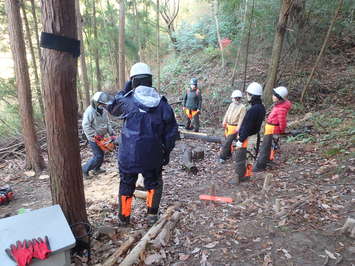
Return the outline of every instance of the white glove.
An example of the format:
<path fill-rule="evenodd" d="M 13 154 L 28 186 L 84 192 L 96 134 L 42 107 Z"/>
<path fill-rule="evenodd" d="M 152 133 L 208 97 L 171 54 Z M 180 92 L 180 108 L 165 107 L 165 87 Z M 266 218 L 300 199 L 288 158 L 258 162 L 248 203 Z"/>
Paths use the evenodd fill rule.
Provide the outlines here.
<path fill-rule="evenodd" d="M 239 148 L 241 148 L 243 144 L 243 143 L 238 140 L 236 143 L 236 147 Z"/>

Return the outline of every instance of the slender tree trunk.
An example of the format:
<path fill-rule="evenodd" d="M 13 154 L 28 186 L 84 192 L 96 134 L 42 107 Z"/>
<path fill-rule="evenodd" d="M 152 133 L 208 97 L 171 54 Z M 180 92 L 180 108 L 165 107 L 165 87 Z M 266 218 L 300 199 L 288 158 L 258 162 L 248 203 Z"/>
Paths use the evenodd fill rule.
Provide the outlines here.
<path fill-rule="evenodd" d="M 157 48 L 156 52 L 157 60 L 156 58 L 157 64 L 157 89 L 159 92 L 160 88 L 160 4 L 159 0 L 157 0 L 156 23 L 156 28 Z"/>
<path fill-rule="evenodd" d="M 247 44 L 246 49 L 244 73 L 243 88 L 243 92 L 245 92 L 246 82 L 247 65 L 248 63 L 249 47 L 250 43 L 251 29 L 253 20 L 254 8 L 254 0 L 253 0 L 252 4 L 252 8 L 251 13 L 249 27 L 248 31 Z"/>
<path fill-rule="evenodd" d="M 80 161 L 80 151 L 78 139 L 77 113 L 77 93 L 76 89 L 77 59 L 73 57 L 70 53 L 58 51 L 51 49 L 43 49 L 42 53 L 43 57 L 43 87 L 46 116 L 49 169 L 53 204 L 60 204 L 61 207 L 69 223 L 87 222 L 81 164 Z M 43 31 L 54 34 L 71 38 L 77 38 L 77 30 L 75 12 L 75 2 L 71 0 L 41 0 L 42 6 L 42 11 Z"/>
<path fill-rule="evenodd" d="M 248 4 L 248 0 L 245 1 L 244 16 L 244 20 L 242 29 L 241 34 L 241 38 L 240 45 L 238 49 L 237 55 L 235 61 L 233 69 L 232 78 L 231 86 L 233 87 L 234 85 L 235 78 L 236 78 L 239 61 L 240 56 L 242 48 L 242 45 L 244 37 L 246 21 L 247 16 L 246 16 Z M 242 11 L 240 8 L 240 13 L 242 13 Z"/>
<path fill-rule="evenodd" d="M 313 68 L 310 75 L 309 76 L 305 86 L 302 91 L 300 101 L 303 102 L 304 96 L 309 87 L 310 83 L 312 79 L 316 69 L 323 54 L 325 50 L 330 34 L 334 24 L 338 16 L 340 10 L 343 4 L 343 0 L 339 0 L 339 4 L 329 27 L 327 33 L 320 51 Z"/>
<path fill-rule="evenodd" d="M 96 0 L 93 0 L 93 29 L 95 42 L 94 43 L 94 49 L 95 63 L 96 69 L 97 91 L 101 91 L 102 90 L 101 79 L 100 62 L 99 47 L 100 46 L 99 43 L 97 31 L 96 9 Z"/>
<path fill-rule="evenodd" d="M 271 62 L 268 73 L 267 80 L 264 90 L 264 99 L 266 106 L 270 106 L 272 102 L 272 90 L 275 85 L 279 63 L 283 46 L 283 43 L 286 30 L 287 22 L 291 7 L 293 3 L 293 0 L 281 0 L 281 5 L 278 23 L 277 28 L 274 39 L 272 54 L 271 58 Z"/>
<path fill-rule="evenodd" d="M 136 30 L 136 34 L 135 35 L 137 43 L 138 49 L 138 59 L 141 63 L 143 60 L 142 61 L 141 51 L 141 40 L 140 25 L 139 20 L 141 19 L 137 16 L 139 15 L 137 6 L 137 2 L 135 1 L 133 1 L 133 5 L 135 17 Z"/>
<path fill-rule="evenodd" d="M 125 75 L 125 0 L 120 0 L 119 5 L 119 82 L 120 88 L 123 88 L 125 83 L 126 78 Z"/>
<path fill-rule="evenodd" d="M 38 25 L 38 21 L 36 13 L 36 9 L 35 5 L 34 0 L 30 0 L 31 2 L 31 6 L 32 14 L 34 22 L 35 31 L 36 39 L 37 50 L 38 54 L 39 62 L 41 62 L 41 51 L 39 41 L 39 34 Z M 41 71 L 41 67 L 40 70 L 41 74 L 42 73 Z M 42 75 L 41 76 L 42 78 Z"/>
<path fill-rule="evenodd" d="M 23 137 L 26 153 L 26 169 L 33 169 L 36 173 L 40 173 L 44 167 L 44 161 L 40 153 L 40 150 L 35 132 L 32 103 L 31 91 L 26 54 L 20 11 L 20 2 L 17 0 L 6 0 L 5 3 L 8 20 L 10 43 L 15 65 L 15 72 L 17 87 L 17 94 L 21 119 Z"/>
<path fill-rule="evenodd" d="M 219 5 L 218 0 L 214 0 L 213 5 L 214 15 L 216 27 L 217 38 L 219 46 L 221 53 L 221 65 L 223 69 L 225 65 L 225 63 L 223 49 L 223 47 L 221 41 L 220 31 L 219 24 L 218 15 Z"/>
<path fill-rule="evenodd" d="M 40 82 L 37 65 L 36 58 L 32 41 L 31 37 L 31 33 L 30 29 L 26 12 L 25 1 L 21 0 L 21 7 L 23 15 L 24 23 L 25 23 L 26 35 L 28 42 L 28 43 L 30 50 L 32 61 L 35 79 L 35 89 L 38 102 L 40 107 L 42 120 L 44 121 L 44 109 L 40 84 Z"/>
<path fill-rule="evenodd" d="M 83 84 L 84 88 L 84 100 L 83 102 L 85 103 L 83 107 L 85 108 L 90 105 L 90 93 L 89 88 L 90 88 L 88 76 L 87 71 L 84 42 L 82 31 L 82 19 L 83 19 L 80 12 L 80 5 L 79 0 L 75 0 L 76 10 L 77 25 L 78 35 L 81 45 L 80 49 L 81 53 L 80 57 L 81 75 L 81 80 Z"/>

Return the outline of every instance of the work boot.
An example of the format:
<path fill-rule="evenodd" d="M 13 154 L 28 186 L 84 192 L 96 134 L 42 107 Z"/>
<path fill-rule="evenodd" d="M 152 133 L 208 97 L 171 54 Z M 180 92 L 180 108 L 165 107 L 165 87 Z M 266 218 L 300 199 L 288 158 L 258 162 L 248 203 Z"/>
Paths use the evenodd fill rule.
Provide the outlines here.
<path fill-rule="evenodd" d="M 147 222 L 149 226 L 150 226 L 154 225 L 157 221 L 158 219 L 158 215 L 152 214 L 148 214 L 147 217 Z"/>
<path fill-rule="evenodd" d="M 93 174 L 96 175 L 98 175 L 106 172 L 106 170 L 102 169 L 96 169 L 98 170 L 93 170 Z"/>
<path fill-rule="evenodd" d="M 238 185 L 240 182 L 240 178 L 237 176 L 232 178 L 228 181 L 228 184 L 233 185 Z"/>
<path fill-rule="evenodd" d="M 84 170 L 84 168 L 82 168 L 82 173 L 84 178 L 86 179 L 90 179 L 93 177 L 90 177 L 89 172 Z"/>
<path fill-rule="evenodd" d="M 120 214 L 118 216 L 118 226 L 123 227 L 128 227 L 130 224 L 130 216 L 127 216 L 127 217 Z"/>
<path fill-rule="evenodd" d="M 219 163 L 221 164 L 223 164 L 227 161 L 221 158 L 219 158 Z"/>

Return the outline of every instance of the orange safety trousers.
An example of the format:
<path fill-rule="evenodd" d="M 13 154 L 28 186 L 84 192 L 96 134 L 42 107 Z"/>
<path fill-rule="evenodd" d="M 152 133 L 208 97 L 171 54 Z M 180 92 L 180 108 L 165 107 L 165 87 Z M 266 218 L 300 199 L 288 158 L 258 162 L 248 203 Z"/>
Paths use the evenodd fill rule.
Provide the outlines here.
<path fill-rule="evenodd" d="M 195 110 L 196 111 L 189 109 L 185 108 L 187 109 L 184 110 L 187 117 L 191 120 L 199 111 Z"/>

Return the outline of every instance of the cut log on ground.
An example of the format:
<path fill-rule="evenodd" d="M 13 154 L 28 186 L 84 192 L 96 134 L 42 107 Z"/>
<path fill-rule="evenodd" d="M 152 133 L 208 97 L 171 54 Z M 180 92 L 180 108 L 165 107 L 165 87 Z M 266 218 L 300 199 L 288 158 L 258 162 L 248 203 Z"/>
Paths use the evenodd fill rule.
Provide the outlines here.
<path fill-rule="evenodd" d="M 195 148 L 192 151 L 192 160 L 203 160 L 204 158 L 204 149 L 199 147 Z"/>
<path fill-rule="evenodd" d="M 198 171 L 197 167 L 195 165 L 192 160 L 192 151 L 191 147 L 186 146 L 184 150 L 182 161 L 182 165 L 185 170 L 193 174 L 196 174 Z"/>
<path fill-rule="evenodd" d="M 222 143 L 223 139 L 223 138 L 216 136 L 210 136 L 204 133 L 195 132 L 191 132 L 183 130 L 180 130 L 180 132 L 181 138 L 192 139 L 197 139 L 209 142 Z"/>
<path fill-rule="evenodd" d="M 125 258 L 119 265 L 122 266 L 130 266 L 139 261 L 140 256 L 145 249 L 148 242 L 155 238 L 160 232 L 161 230 L 164 226 L 178 209 L 179 209 L 181 205 L 180 203 L 177 203 L 172 206 L 168 208 L 162 217 L 158 220 L 156 224 L 151 227 L 150 229 L 137 244 Z"/>
<path fill-rule="evenodd" d="M 134 195 L 136 198 L 146 199 L 147 197 L 147 191 L 135 190 Z"/>
<path fill-rule="evenodd" d="M 355 238 L 355 219 L 351 218 L 347 218 L 347 219 L 343 227 L 339 229 L 341 230 L 340 231 L 344 234 L 349 232 L 351 238 Z"/>
<path fill-rule="evenodd" d="M 140 236 L 141 238 L 142 233 L 138 231 L 139 232 L 134 232 L 133 235 L 130 236 L 128 240 L 121 245 L 103 264 L 103 266 L 112 266 L 116 264 L 119 257 L 125 253 L 139 238 Z"/>
<path fill-rule="evenodd" d="M 167 222 L 157 237 L 152 241 L 151 242 L 155 248 L 160 248 L 166 246 L 168 243 L 172 234 L 173 230 L 175 227 L 178 221 L 181 214 L 180 212 L 175 212 L 172 216 L 169 222 Z"/>

